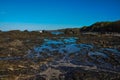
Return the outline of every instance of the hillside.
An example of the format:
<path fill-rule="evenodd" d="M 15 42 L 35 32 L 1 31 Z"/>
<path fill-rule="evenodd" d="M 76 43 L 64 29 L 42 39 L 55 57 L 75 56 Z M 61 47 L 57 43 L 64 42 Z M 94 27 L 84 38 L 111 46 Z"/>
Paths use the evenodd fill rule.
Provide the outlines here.
<path fill-rule="evenodd" d="M 92 26 L 86 26 L 81 28 L 80 31 L 85 32 L 116 32 L 120 33 L 120 19 L 119 21 L 111 22 L 95 22 L 97 23 L 90 25 Z"/>

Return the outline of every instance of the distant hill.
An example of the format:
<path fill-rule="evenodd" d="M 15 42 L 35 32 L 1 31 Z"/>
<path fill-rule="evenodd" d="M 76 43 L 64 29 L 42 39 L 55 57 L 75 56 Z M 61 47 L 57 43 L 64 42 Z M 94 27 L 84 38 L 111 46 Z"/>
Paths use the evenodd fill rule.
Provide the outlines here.
<path fill-rule="evenodd" d="M 111 22 L 98 22 L 94 24 L 93 24 L 90 26 L 86 26 L 81 28 L 80 31 L 83 32 L 119 32 L 120 34 L 120 19 L 119 21 Z"/>
<path fill-rule="evenodd" d="M 78 35 L 82 32 L 101 32 L 99 33 L 113 32 L 120 33 L 120 19 L 119 21 L 111 22 L 97 22 L 89 26 L 84 26 L 81 28 L 68 28 L 64 29 L 52 30 L 43 30 L 43 33 L 48 33 L 53 31 L 54 32 L 59 31 L 60 32 L 64 32 L 64 33 L 69 35 L 76 34 L 74 35 L 78 34 Z M 13 32 L 18 33 L 23 31 L 17 30 L 12 30 L 8 32 Z M 25 30 L 24 32 L 30 32 L 26 30 Z M 37 31 L 31 31 L 34 32 L 39 32 Z M 2 32 L 1 29 L 0 32 Z"/>

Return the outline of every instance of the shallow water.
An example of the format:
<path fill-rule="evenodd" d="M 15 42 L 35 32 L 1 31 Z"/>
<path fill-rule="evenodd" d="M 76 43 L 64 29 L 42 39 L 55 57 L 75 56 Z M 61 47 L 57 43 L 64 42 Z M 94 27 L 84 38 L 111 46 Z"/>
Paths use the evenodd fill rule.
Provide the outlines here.
<path fill-rule="evenodd" d="M 0 60 L 19 60 L 23 58 L 20 57 L 0 57 Z"/>
<path fill-rule="evenodd" d="M 64 38 L 66 37 L 62 37 L 58 39 L 46 39 L 48 38 L 44 39 L 44 43 L 39 46 L 34 47 L 33 49 L 28 51 L 28 54 L 23 57 L 24 58 L 28 58 L 33 60 L 37 58 L 37 59 L 44 58 L 46 59 L 46 56 L 51 57 L 53 57 L 53 63 L 58 63 L 56 64 L 61 65 L 60 62 L 65 63 L 65 65 L 72 65 L 76 66 L 85 65 L 90 65 L 99 67 L 112 69 L 115 65 L 112 65 L 117 62 L 120 63 L 120 51 L 116 50 L 118 49 L 112 48 L 97 48 L 97 50 L 95 45 L 87 44 L 77 44 L 77 39 L 79 38 L 75 37 L 70 37 Z M 17 57 L 1 57 L 0 60 L 19 60 L 23 58 Z M 61 54 L 62 56 L 61 58 L 59 57 Z M 119 68 L 120 66 L 116 66 Z M 59 56 L 57 55 L 59 54 Z M 111 61 L 112 59 L 112 63 Z"/>
<path fill-rule="evenodd" d="M 56 35 L 65 34 L 62 32 L 56 31 L 52 31 L 51 34 Z"/>
<path fill-rule="evenodd" d="M 119 58 L 115 60 L 119 60 L 120 54 L 120 53 L 117 49 L 107 48 L 102 48 L 96 49 L 96 46 L 95 45 L 87 44 L 78 44 L 76 43 L 78 38 L 74 37 L 63 38 L 63 37 L 56 40 L 48 39 L 44 39 L 44 43 L 40 46 L 34 47 L 34 48 L 30 54 L 29 53 L 29 57 L 31 54 L 33 59 L 34 57 L 43 58 L 46 56 L 56 56 L 57 54 L 64 55 L 62 58 L 57 60 L 58 62 L 61 61 L 63 62 L 61 63 L 67 63 L 64 65 L 69 64 L 67 65 L 72 64 L 77 65 L 77 66 L 82 64 L 83 65 L 89 65 L 101 67 L 106 68 L 112 69 L 114 66 L 110 63 L 112 62 L 107 62 L 103 60 L 107 59 L 106 60 L 110 59 L 109 55 L 110 56 L 112 55 L 113 57 L 117 56 Z M 56 57 L 55 60 L 53 63 L 56 63 Z M 42 55 L 45 53 L 47 53 L 47 55 Z M 72 59 L 71 56 L 71 55 L 73 55 Z M 55 53 L 54 55 L 52 54 Z"/>

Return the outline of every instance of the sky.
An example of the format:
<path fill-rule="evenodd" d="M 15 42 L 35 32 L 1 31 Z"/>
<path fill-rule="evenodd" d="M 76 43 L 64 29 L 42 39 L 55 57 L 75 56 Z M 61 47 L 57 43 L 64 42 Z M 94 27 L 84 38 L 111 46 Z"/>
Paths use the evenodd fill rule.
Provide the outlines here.
<path fill-rule="evenodd" d="M 0 0 L 0 30 L 6 31 L 11 30 L 17 30 L 15 29 L 24 30 L 46 30 L 50 30 L 66 28 L 72 28 L 77 27 L 88 26 L 96 22 L 107 21 L 115 21 L 120 20 L 120 0 Z"/>

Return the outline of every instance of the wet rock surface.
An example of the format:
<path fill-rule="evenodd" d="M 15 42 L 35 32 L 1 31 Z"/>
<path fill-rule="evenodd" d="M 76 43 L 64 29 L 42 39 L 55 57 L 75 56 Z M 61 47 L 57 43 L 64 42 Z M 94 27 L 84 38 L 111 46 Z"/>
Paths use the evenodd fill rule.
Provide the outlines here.
<path fill-rule="evenodd" d="M 0 80 L 119 80 L 120 78 L 120 36 L 109 35 L 103 34 L 79 33 L 78 29 L 77 32 L 73 30 L 72 29 L 72 33 L 69 34 L 69 30 L 68 29 L 67 33 L 61 32 L 53 32 L 53 33 L 45 31 L 46 32 L 42 33 L 36 31 L 32 32 L 26 31 L 21 32 L 21 31 L 0 32 Z"/>

